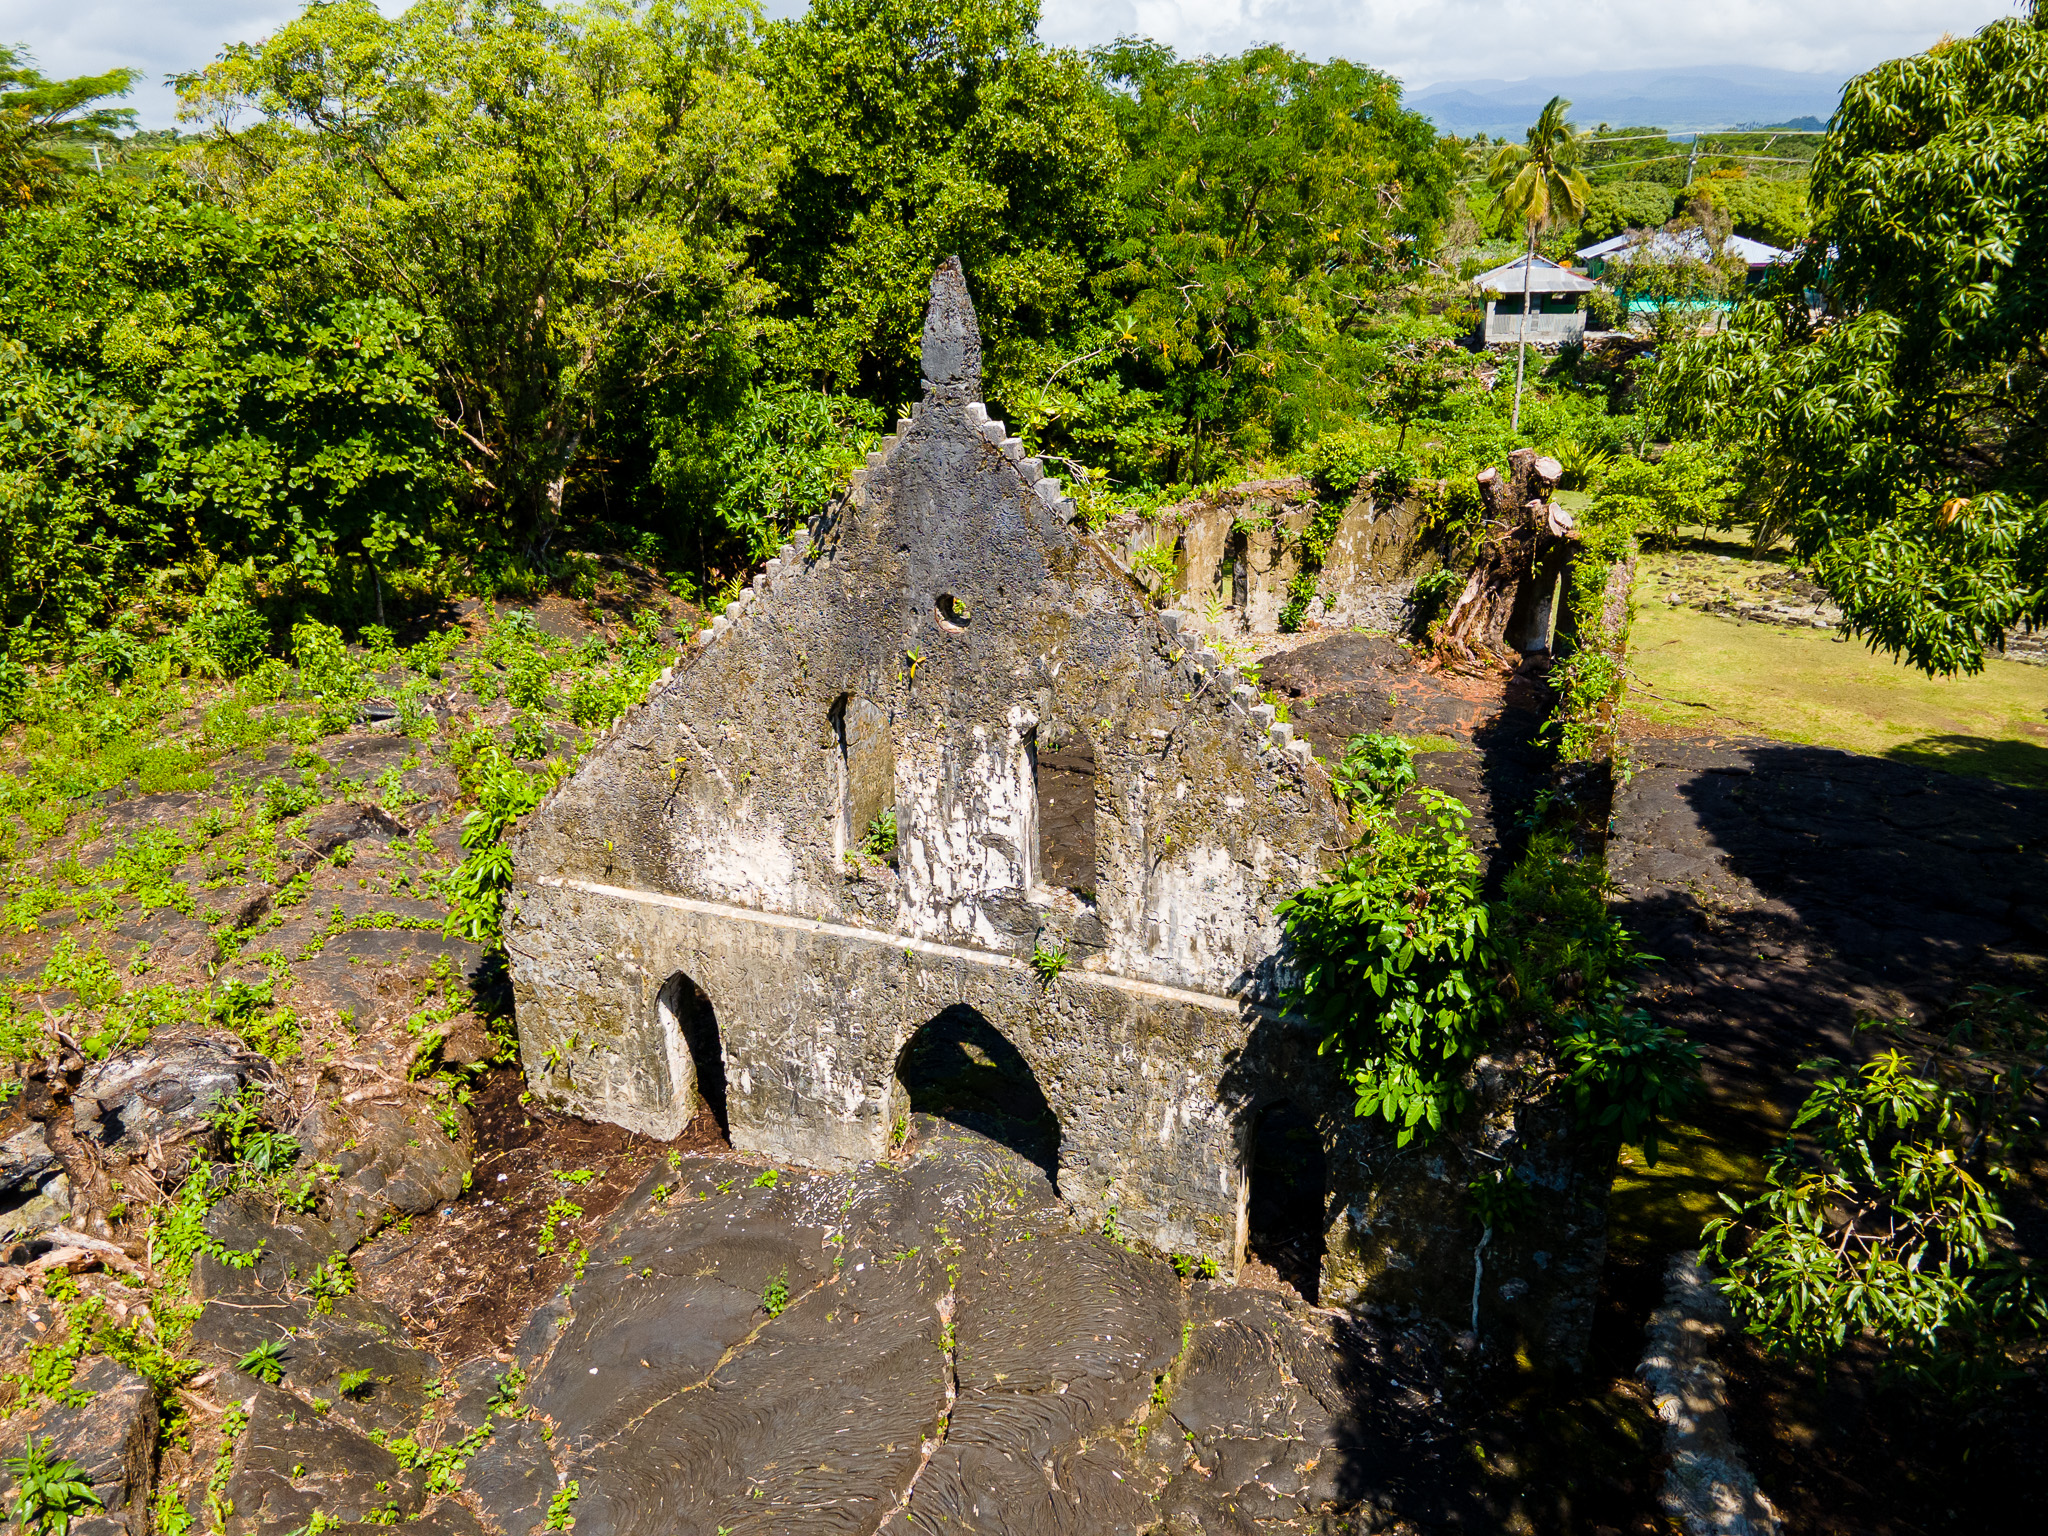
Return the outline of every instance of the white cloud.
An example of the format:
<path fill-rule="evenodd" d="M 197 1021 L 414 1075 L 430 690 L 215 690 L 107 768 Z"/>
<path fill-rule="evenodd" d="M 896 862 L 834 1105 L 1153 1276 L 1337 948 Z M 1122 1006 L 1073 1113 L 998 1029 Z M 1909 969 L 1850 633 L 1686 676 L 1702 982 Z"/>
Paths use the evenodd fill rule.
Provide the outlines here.
<path fill-rule="evenodd" d="M 1060 43 L 1084 47 L 1120 30 L 1152 36 L 1184 52 L 1232 52 L 1254 41 L 1277 42 L 1313 57 L 1340 55 L 1393 73 L 1414 90 L 1449 81 L 1586 74 L 1595 70 L 1735 63 L 1846 77 L 1890 57 L 1922 50 L 1946 32 L 1966 33 L 2024 8 L 2021 0 L 1717 0 L 1716 4 L 1683 6 L 1664 0 L 1210 0 L 1046 0 L 1042 35 Z"/>
<path fill-rule="evenodd" d="M 1417 89 L 1446 81 L 1577 75 L 1600 69 L 1738 63 L 1846 76 L 1886 58 L 1923 49 L 1945 32 L 1964 33 L 2023 8 L 2023 0 L 1722 0 L 1710 5 L 1678 6 L 1667 0 L 1118 0 L 1045 0 L 1042 33 L 1049 41 L 1085 47 L 1128 33 L 1155 37 L 1186 53 L 1234 51 L 1254 41 L 1274 41 L 1311 56 L 1340 55 L 1387 70 Z M 48 73 L 67 77 L 127 65 L 143 70 L 143 82 L 130 99 L 146 127 L 169 126 L 175 105 L 162 77 L 198 67 L 231 42 L 257 40 L 298 10 L 295 5 L 248 0 L 0 0 L 0 41 L 27 44 Z M 801 10 L 798 0 L 768 0 L 771 15 Z"/>

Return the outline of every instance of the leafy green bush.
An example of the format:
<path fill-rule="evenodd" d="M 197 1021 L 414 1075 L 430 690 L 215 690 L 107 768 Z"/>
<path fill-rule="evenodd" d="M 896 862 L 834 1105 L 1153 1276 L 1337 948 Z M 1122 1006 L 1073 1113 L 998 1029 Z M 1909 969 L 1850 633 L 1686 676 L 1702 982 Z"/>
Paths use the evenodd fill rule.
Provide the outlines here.
<path fill-rule="evenodd" d="M 1598 242 L 1633 229 L 1660 229 L 1674 216 L 1675 189 L 1658 183 L 1629 181 L 1597 187 L 1588 202 L 1581 224 L 1581 235 L 1586 243 Z"/>
<path fill-rule="evenodd" d="M 1378 495 L 1383 499 L 1399 498 L 1426 474 L 1421 460 L 1380 440 L 1380 431 L 1351 429 L 1322 437 L 1302 456 L 1302 468 L 1321 502 L 1346 503 L 1368 476 L 1373 477 Z"/>
<path fill-rule="evenodd" d="M 1462 832 L 1470 813 L 1449 794 L 1416 785 L 1404 742 L 1381 736 L 1346 754 L 1352 811 L 1364 828 L 1356 850 L 1330 880 L 1295 894 L 1278 908 L 1301 967 L 1296 994 L 1323 1035 L 1320 1051 L 1335 1056 L 1356 1093 L 1359 1116 L 1380 1115 L 1398 1127 L 1398 1143 L 1405 1146 L 1420 1130 L 1435 1131 L 1468 1101 L 1462 1082 L 1465 1066 L 1482 1048 L 1501 1007 L 1486 978 L 1488 913 L 1479 896 L 1479 859 Z"/>
<path fill-rule="evenodd" d="M 221 670 L 223 677 L 236 678 L 244 675 L 261 661 L 270 639 L 269 625 L 263 616 L 248 604 L 236 603 L 196 615 L 189 626 L 205 652 Z"/>
<path fill-rule="evenodd" d="M 885 863 L 893 863 L 896 857 L 898 838 L 897 816 L 893 806 L 877 813 L 864 832 L 861 847 L 862 853 L 872 859 Z"/>
<path fill-rule="evenodd" d="M 1627 318 L 1625 307 L 1619 297 L 1607 288 L 1598 287 L 1585 296 L 1588 329 L 1596 331 L 1617 331 L 1625 329 Z"/>
<path fill-rule="evenodd" d="M 1568 1065 L 1582 1130 L 1594 1135 L 1633 1134 L 1650 1138 L 1686 1092 L 1695 1057 L 1681 1039 L 1620 1008 L 1626 974 L 1642 959 L 1605 908 L 1602 865 L 1576 855 L 1564 830 L 1540 827 L 1492 905 L 1480 901 L 1479 859 L 1462 830 L 1469 813 L 1455 798 L 1416 784 L 1409 744 L 1396 736 L 1354 737 L 1332 779 L 1361 834 L 1355 849 L 1330 879 L 1299 892 L 1278 907 L 1299 969 L 1294 996 L 1322 1035 L 1319 1051 L 1335 1056 L 1357 1095 L 1356 1113 L 1396 1124 L 1398 1146 L 1434 1132 L 1469 1102 L 1464 1082 L 1472 1061 L 1507 1027 L 1527 1028 L 1551 1039 Z"/>
<path fill-rule="evenodd" d="M 1431 572 L 1417 579 L 1411 593 L 1412 615 L 1409 625 L 1410 632 L 1417 635 L 1427 635 L 1429 629 L 1446 611 L 1456 593 L 1463 589 L 1469 573 L 1446 566 Z"/>
<path fill-rule="evenodd" d="M 1823 1361 L 1865 1336 L 1886 1350 L 1894 1367 L 1959 1390 L 1984 1387 L 2003 1370 L 2003 1348 L 2048 1328 L 2048 1296 L 2030 1267 L 1996 1240 L 2009 1223 L 1994 1188 L 2017 1178 L 2040 1144 L 2040 1107 L 2033 1073 L 2021 1080 L 2000 1060 L 1910 1058 L 1894 1047 L 1857 1069 L 1825 1057 L 1805 1065 L 1820 1076 L 1770 1167 L 1765 1194 L 1745 1205 L 1723 1197 L 1733 1213 L 1708 1222 L 1703 1251 L 1726 1275 L 1719 1283 L 1748 1330 L 1770 1352 Z"/>
<path fill-rule="evenodd" d="M 292 651 L 299 668 L 299 691 L 318 702 L 317 721 L 322 734 L 337 734 L 356 723 L 370 688 L 370 669 L 363 658 L 348 648 L 341 630 L 313 619 L 294 625 L 291 639 Z"/>
<path fill-rule="evenodd" d="M 1727 462 L 1712 450 L 1696 443 L 1677 443 L 1654 463 L 1631 456 L 1614 457 L 1604 468 L 1589 514 L 1592 519 L 1614 527 L 1630 529 L 1651 548 L 1676 544 L 1686 526 L 1722 525 L 1736 488 Z"/>
<path fill-rule="evenodd" d="M 1411 744 L 1396 734 L 1366 734 L 1352 737 L 1338 766 L 1331 772 L 1332 793 L 1347 810 L 1365 815 L 1393 805 L 1417 783 Z"/>
<path fill-rule="evenodd" d="M 538 761 L 546 758 L 555 747 L 555 739 L 544 718 L 536 714 L 523 712 L 514 717 L 508 749 L 511 757 L 520 761 Z"/>
<path fill-rule="evenodd" d="M 465 778 L 477 805 L 464 818 L 461 842 L 468 854 L 445 878 L 443 890 L 451 908 L 444 931 L 496 949 L 502 944 L 502 911 L 512 874 L 510 851 L 502 838 L 517 819 L 538 804 L 555 782 L 554 773 L 529 773 L 515 766 L 494 747 L 486 747 L 472 762 Z"/>
<path fill-rule="evenodd" d="M 1642 963 L 1630 934 L 1613 919 L 1607 905 L 1605 867 L 1599 857 L 1580 855 L 1565 829 L 1549 825 L 1532 830 L 1527 849 L 1502 882 L 1494 913 L 1493 933 L 1516 1016 L 1554 1028 L 1586 999 L 1606 997 Z"/>
<path fill-rule="evenodd" d="M 1580 1125 L 1598 1128 L 1623 1143 L 1641 1146 L 1649 1164 L 1656 1164 L 1659 1133 L 1698 1095 L 1700 1052 L 1678 1029 L 1654 1022 L 1645 1010 L 1624 1008 L 1624 995 L 1618 988 L 1573 1020 L 1557 1040 L 1558 1057 L 1566 1067 Z"/>

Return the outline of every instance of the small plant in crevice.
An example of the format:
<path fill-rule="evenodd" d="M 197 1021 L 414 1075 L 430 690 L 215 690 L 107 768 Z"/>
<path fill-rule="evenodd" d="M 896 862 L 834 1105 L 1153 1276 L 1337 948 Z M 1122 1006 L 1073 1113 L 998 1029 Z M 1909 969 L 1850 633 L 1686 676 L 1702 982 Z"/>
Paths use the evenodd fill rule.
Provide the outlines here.
<path fill-rule="evenodd" d="M 527 1377 L 525 1371 L 515 1364 L 495 1378 L 492 1390 L 486 1402 L 487 1410 L 493 1413 L 509 1415 L 516 1411 L 519 1396 L 526 1383 Z"/>
<path fill-rule="evenodd" d="M 761 1297 L 761 1306 L 771 1320 L 778 1317 L 789 1307 L 791 1298 L 786 1273 L 773 1276 L 765 1285 Z"/>
<path fill-rule="evenodd" d="M 580 1220 L 584 1213 L 583 1208 L 566 1198 L 555 1198 L 548 1207 L 537 1239 L 537 1255 L 544 1256 L 554 1253 L 562 1240 L 559 1229 L 562 1222 Z"/>
<path fill-rule="evenodd" d="M 323 1314 L 333 1313 L 335 1301 L 353 1295 L 356 1288 L 356 1277 L 346 1255 L 335 1254 L 311 1271 L 304 1285 L 305 1294 L 316 1299 L 315 1312 Z"/>
<path fill-rule="evenodd" d="M 580 1486 L 578 1480 L 572 1478 L 567 1480 L 550 1499 L 544 1529 L 551 1531 L 567 1531 L 573 1529 L 576 1522 L 570 1508 L 580 1496 Z"/>
<path fill-rule="evenodd" d="M 73 1518 L 104 1507 L 79 1466 L 71 1460 L 51 1457 L 52 1438 L 45 1435 L 39 1445 L 34 1434 L 29 1434 L 22 1454 L 5 1458 L 4 1466 L 16 1489 L 11 1515 L 20 1530 L 30 1536 L 68 1536 Z"/>
<path fill-rule="evenodd" d="M 1069 963 L 1069 955 L 1060 941 L 1055 938 L 1048 942 L 1042 935 L 1034 944 L 1034 948 L 1029 960 L 1030 967 L 1045 990 L 1051 990 Z"/>
<path fill-rule="evenodd" d="M 278 1337 L 258 1345 L 236 1361 L 237 1369 L 268 1385 L 276 1385 L 282 1378 L 284 1371 L 283 1359 L 286 1340 Z"/>
<path fill-rule="evenodd" d="M 898 843 L 898 828 L 895 808 L 891 807 L 877 813 L 869 823 L 863 835 L 860 851 L 867 858 L 878 863 L 889 864 L 895 861 Z"/>
<path fill-rule="evenodd" d="M 1179 574 L 1179 553 L 1176 541 L 1164 540 L 1152 544 L 1137 552 L 1131 562 L 1135 570 L 1156 577 L 1159 583 L 1153 593 L 1155 601 L 1163 603 L 1172 599 Z"/>

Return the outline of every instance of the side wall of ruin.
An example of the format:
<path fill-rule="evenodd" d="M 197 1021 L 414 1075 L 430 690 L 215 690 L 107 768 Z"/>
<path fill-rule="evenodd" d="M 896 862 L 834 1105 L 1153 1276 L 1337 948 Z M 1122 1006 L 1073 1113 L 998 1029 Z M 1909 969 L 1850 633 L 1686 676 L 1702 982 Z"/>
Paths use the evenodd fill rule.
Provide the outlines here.
<path fill-rule="evenodd" d="M 1223 636 L 1277 633 L 1292 582 L 1301 572 L 1302 539 L 1318 507 L 1306 480 L 1286 479 L 1242 483 L 1202 499 L 1168 508 L 1152 521 L 1111 524 L 1104 536 L 1154 590 L 1170 582 L 1178 604 L 1203 632 Z M 1322 601 L 1312 608 L 1313 617 L 1332 625 L 1404 632 L 1412 617 L 1414 584 L 1440 564 L 1424 538 L 1424 508 L 1418 499 L 1382 497 L 1368 484 L 1347 503 L 1315 580 Z M 1168 578 L 1139 559 L 1155 547 L 1172 553 L 1175 573 Z"/>

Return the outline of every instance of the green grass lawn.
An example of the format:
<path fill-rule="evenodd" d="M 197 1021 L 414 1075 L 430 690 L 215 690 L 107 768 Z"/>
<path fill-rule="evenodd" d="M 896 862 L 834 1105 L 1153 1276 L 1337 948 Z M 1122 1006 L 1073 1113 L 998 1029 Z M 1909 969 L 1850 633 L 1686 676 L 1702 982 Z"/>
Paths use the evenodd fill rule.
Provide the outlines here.
<path fill-rule="evenodd" d="M 1742 621 L 1668 604 L 1657 595 L 1681 555 L 1647 557 L 1639 581 L 1630 660 L 1637 678 L 1630 690 L 1629 711 L 1647 721 L 1840 748 L 2023 785 L 2048 787 L 2048 668 L 1988 658 L 1981 675 L 1932 679 L 1835 632 Z M 1774 561 L 1714 560 L 1715 575 L 1733 588 L 1779 566 Z M 1744 549 L 1741 544 L 1716 542 L 1715 553 Z M 1687 569 L 1697 582 L 1698 554 Z"/>

